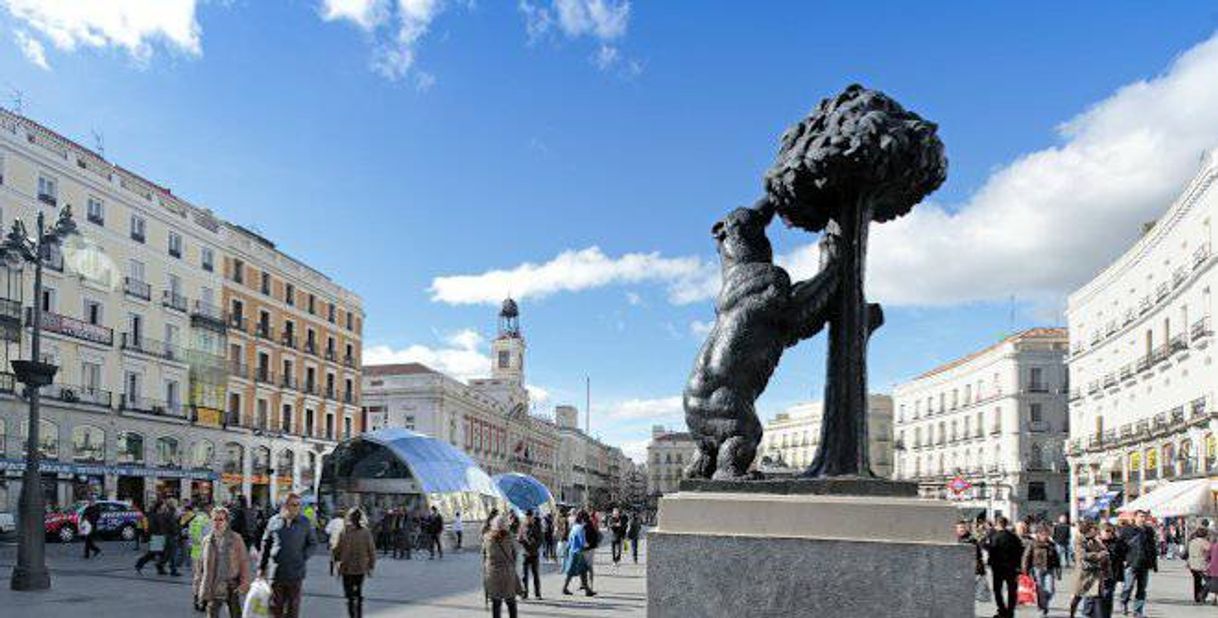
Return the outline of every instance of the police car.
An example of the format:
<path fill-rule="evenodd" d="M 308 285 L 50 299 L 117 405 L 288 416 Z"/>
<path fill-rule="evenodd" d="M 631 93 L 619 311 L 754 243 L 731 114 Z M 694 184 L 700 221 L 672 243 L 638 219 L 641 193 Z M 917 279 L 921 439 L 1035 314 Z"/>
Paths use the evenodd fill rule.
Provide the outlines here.
<path fill-rule="evenodd" d="M 96 534 L 104 538 L 119 538 L 132 541 L 143 523 L 145 517 L 143 513 L 127 502 L 104 500 L 95 501 L 99 511 Z M 73 541 L 78 535 L 83 512 L 88 503 L 78 503 L 65 510 L 46 513 L 45 530 L 47 535 L 65 543 Z"/>

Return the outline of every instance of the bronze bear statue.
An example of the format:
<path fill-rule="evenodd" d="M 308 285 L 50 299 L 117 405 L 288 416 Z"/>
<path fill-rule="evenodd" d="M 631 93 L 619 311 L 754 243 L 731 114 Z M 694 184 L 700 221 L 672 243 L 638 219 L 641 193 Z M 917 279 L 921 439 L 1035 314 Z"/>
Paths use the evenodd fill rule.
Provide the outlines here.
<path fill-rule="evenodd" d="M 720 480 L 746 478 L 762 437 L 762 427 L 753 405 L 767 385 L 785 349 L 820 332 L 827 323 L 839 277 L 836 235 L 828 231 L 821 239 L 820 271 L 811 279 L 792 284 L 787 271 L 773 263 L 773 251 L 765 230 L 775 214 L 775 207 L 764 198 L 751 207 L 735 209 L 712 227 L 722 265 L 722 285 L 715 303 L 716 319 L 698 355 L 682 396 L 686 420 L 699 451 L 685 471 L 685 477 Z"/>

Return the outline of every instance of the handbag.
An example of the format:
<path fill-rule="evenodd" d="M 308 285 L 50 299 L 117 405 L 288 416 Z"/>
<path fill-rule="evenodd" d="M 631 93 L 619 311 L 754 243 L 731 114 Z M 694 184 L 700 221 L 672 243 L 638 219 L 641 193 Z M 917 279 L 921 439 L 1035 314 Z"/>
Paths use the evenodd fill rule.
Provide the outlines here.
<path fill-rule="evenodd" d="M 90 536 L 94 528 L 87 518 L 80 521 L 79 528 L 79 532 L 81 536 L 86 537 Z"/>
<path fill-rule="evenodd" d="M 165 535 L 152 535 L 149 540 L 149 552 L 160 552 L 165 550 Z"/>
<path fill-rule="evenodd" d="M 1017 605 L 1037 605 L 1037 585 L 1034 579 L 1030 575 L 1022 574 L 1018 576 L 1018 586 Z"/>

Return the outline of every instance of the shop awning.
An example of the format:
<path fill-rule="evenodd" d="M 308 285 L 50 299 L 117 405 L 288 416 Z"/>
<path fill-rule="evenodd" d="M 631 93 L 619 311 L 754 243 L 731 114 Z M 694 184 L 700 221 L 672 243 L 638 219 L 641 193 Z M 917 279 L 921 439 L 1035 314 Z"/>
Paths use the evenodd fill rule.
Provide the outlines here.
<path fill-rule="evenodd" d="M 1215 491 L 1218 491 L 1218 480 L 1206 478 L 1175 481 L 1154 490 L 1136 499 L 1120 508 L 1121 513 L 1143 510 L 1158 518 L 1200 515 L 1215 513 Z"/>

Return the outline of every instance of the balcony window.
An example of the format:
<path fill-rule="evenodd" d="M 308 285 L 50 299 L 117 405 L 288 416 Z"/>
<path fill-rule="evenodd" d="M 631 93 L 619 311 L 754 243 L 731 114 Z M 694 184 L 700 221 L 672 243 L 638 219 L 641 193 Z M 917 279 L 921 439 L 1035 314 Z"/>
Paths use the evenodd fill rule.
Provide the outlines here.
<path fill-rule="evenodd" d="M 87 220 L 92 223 L 100 226 L 104 226 L 105 215 L 103 202 L 99 199 L 94 197 L 89 197 L 87 204 Z"/>
<path fill-rule="evenodd" d="M 201 248 L 201 265 L 202 269 L 208 272 L 214 272 L 214 253 L 212 249 L 207 247 Z"/>
<path fill-rule="evenodd" d="M 133 214 L 130 220 L 130 238 L 138 242 L 144 243 L 146 239 L 146 222 L 144 218 Z"/>
<path fill-rule="evenodd" d="M 244 282 L 244 264 L 242 260 L 234 259 L 233 262 L 233 268 L 232 277 L 234 282 L 239 284 Z"/>
<path fill-rule="evenodd" d="M 182 254 L 182 248 L 183 244 L 182 237 L 179 233 L 170 231 L 168 237 L 168 252 L 171 257 L 177 258 L 181 258 Z"/>
<path fill-rule="evenodd" d="M 261 286 L 260 284 L 261 293 L 265 295 L 271 295 L 271 277 L 270 273 L 266 272 L 262 272 L 261 275 Z"/>
<path fill-rule="evenodd" d="M 39 175 L 38 182 L 38 193 L 37 197 L 40 202 L 52 206 L 56 206 L 58 194 L 57 189 L 57 180 L 45 175 Z"/>
<path fill-rule="evenodd" d="M 291 306 L 295 306 L 295 289 L 293 284 L 285 282 L 284 301 L 287 305 Z"/>

